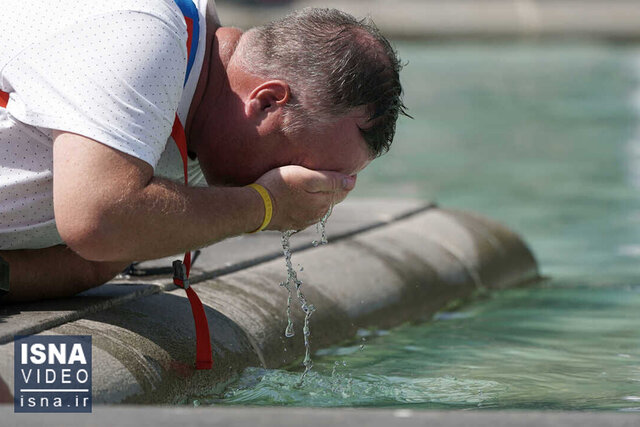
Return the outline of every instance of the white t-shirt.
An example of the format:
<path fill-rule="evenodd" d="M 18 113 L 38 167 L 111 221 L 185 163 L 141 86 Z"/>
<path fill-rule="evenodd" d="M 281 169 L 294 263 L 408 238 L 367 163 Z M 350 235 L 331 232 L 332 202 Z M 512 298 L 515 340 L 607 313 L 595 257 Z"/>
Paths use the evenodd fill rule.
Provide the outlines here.
<path fill-rule="evenodd" d="M 207 0 L 195 0 L 200 16 L 200 32 L 195 61 L 186 85 L 184 79 L 187 61 L 186 26 L 182 13 L 173 0 L 113 0 L 105 1 L 83 0 L 3 0 L 0 21 L 0 89 L 11 94 L 7 109 L 0 108 L 0 249 L 22 249 L 47 247 L 62 243 L 54 222 L 52 184 L 52 129 L 74 132 L 141 159 L 154 167 L 154 174 L 182 182 L 182 161 L 173 141 L 169 138 L 176 111 L 184 124 L 202 66 L 205 48 L 205 17 Z M 189 182 L 203 184 L 204 180 L 197 162 L 189 161 Z"/>

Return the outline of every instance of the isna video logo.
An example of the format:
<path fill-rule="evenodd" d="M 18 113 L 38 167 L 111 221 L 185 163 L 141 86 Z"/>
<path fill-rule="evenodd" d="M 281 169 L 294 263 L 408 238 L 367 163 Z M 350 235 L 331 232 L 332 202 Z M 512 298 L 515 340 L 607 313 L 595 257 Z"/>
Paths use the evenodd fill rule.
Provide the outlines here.
<path fill-rule="evenodd" d="M 16 336 L 14 342 L 14 412 L 92 412 L 92 355 L 91 336 L 70 336 L 36 335 L 34 336 Z"/>

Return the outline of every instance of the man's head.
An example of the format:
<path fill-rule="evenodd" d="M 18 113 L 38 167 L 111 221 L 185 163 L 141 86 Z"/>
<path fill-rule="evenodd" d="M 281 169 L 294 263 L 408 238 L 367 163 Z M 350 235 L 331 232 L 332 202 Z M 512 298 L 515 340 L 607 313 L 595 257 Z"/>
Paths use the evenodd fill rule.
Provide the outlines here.
<path fill-rule="evenodd" d="M 371 22 L 357 20 L 348 14 L 332 9 L 314 9 L 308 8 L 291 14 L 281 19 L 245 32 L 240 38 L 226 68 L 230 96 L 222 113 L 226 116 L 217 126 L 215 134 L 234 145 L 216 148 L 211 158 L 202 160 L 223 163 L 209 173 L 207 177 L 225 175 L 228 183 L 245 183 L 274 167 L 295 163 L 313 169 L 326 169 L 355 174 L 371 160 L 387 151 L 393 139 L 398 115 L 405 114 L 399 77 L 400 63 L 392 47 Z M 238 167 L 244 161 L 247 165 L 244 175 L 238 171 L 232 176 L 231 166 Z"/>

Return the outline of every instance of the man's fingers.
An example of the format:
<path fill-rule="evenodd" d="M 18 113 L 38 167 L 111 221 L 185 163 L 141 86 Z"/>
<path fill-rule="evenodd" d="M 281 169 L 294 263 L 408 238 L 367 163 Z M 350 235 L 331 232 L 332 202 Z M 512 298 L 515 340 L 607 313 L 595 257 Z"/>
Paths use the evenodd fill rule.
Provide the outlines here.
<path fill-rule="evenodd" d="M 343 179 L 343 190 L 347 190 L 348 191 L 352 190 L 355 186 L 356 182 L 356 177 L 355 175 L 353 176 L 345 176 Z"/>
<path fill-rule="evenodd" d="M 302 229 L 320 220 L 332 206 L 342 201 L 355 186 L 356 176 L 351 176 L 333 171 L 315 171 L 299 166 L 292 165 L 275 169 L 266 173 L 256 182 L 266 187 L 273 199 L 274 210 L 272 219 L 268 228 L 277 230 Z"/>
<path fill-rule="evenodd" d="M 312 193 L 321 192 L 332 192 L 351 191 L 355 186 L 356 180 L 355 176 L 350 176 L 336 172 L 328 171 L 321 171 L 305 170 L 308 175 L 304 185 L 305 190 Z"/>
<path fill-rule="evenodd" d="M 331 204 L 335 206 L 336 204 L 340 203 L 346 198 L 349 193 L 349 191 L 345 190 L 344 191 L 333 193 L 332 197 L 332 201 Z"/>

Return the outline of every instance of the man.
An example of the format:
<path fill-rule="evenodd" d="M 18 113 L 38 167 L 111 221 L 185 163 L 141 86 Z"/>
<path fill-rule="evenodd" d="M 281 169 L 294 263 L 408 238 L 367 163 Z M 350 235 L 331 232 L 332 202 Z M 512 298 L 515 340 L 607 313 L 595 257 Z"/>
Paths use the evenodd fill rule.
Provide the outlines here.
<path fill-rule="evenodd" d="M 398 61 L 392 48 L 374 27 L 335 10 L 307 9 L 246 33 L 234 28 L 220 27 L 213 1 L 198 0 L 201 32 L 194 64 L 184 87 L 187 35 L 185 20 L 173 0 L 121 0 L 106 2 L 80 2 L 73 0 L 38 3 L 37 7 L 14 0 L 3 6 L 9 28 L 4 28 L 0 45 L 0 90 L 11 94 L 6 108 L 0 108 L 0 256 L 10 267 L 10 300 L 26 300 L 70 295 L 108 281 L 133 260 L 151 259 L 183 252 L 260 228 L 266 212 L 260 194 L 245 185 L 255 182 L 267 189 L 275 207 L 268 230 L 302 229 L 318 221 L 333 203 L 340 202 L 355 185 L 356 175 L 374 158 L 387 150 L 393 138 L 397 116 L 403 112 Z M 186 129 L 190 182 L 206 179 L 209 187 L 180 184 L 182 167 L 177 149 L 169 138 L 176 109 Z"/>

